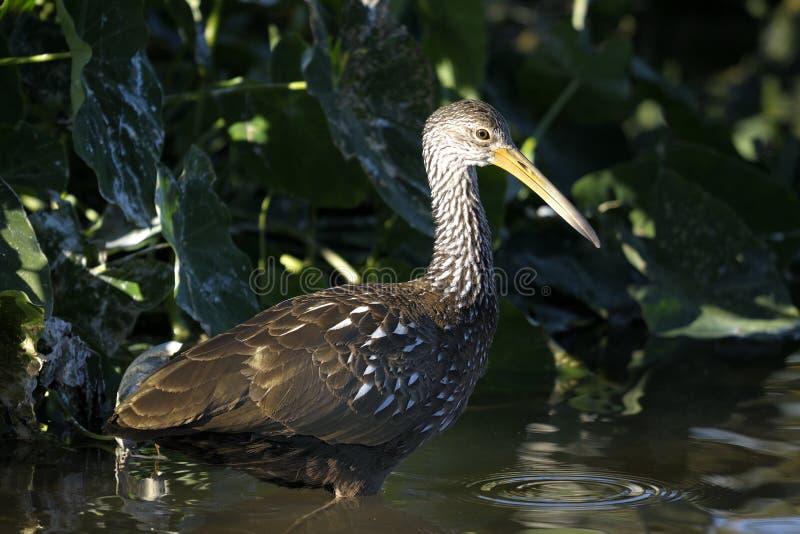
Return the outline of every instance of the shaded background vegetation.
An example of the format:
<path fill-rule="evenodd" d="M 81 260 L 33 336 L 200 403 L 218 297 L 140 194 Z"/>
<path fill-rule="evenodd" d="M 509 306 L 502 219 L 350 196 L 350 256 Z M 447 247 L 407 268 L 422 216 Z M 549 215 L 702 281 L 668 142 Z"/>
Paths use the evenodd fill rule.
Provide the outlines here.
<path fill-rule="evenodd" d="M 800 338 L 800 56 L 800 4 L 795 0 L 712 1 L 708 2 L 447 0 L 188 0 L 105 2 L 86 0 L 6 0 L 0 7 L 0 392 L 5 430 L 27 438 L 44 430 L 63 432 L 71 416 L 97 431 L 127 363 L 146 348 L 172 339 L 191 343 L 235 325 L 265 307 L 305 290 L 370 279 L 367 273 L 395 272 L 401 281 L 429 260 L 431 237 L 427 182 L 421 164 L 419 135 L 426 116 L 440 104 L 466 97 L 487 99 L 507 117 L 519 146 L 563 191 L 569 191 L 600 234 L 604 247 L 597 252 L 499 169 L 480 170 L 481 193 L 494 232 L 497 264 L 511 276 L 533 266 L 537 273 L 524 292 L 510 283 L 491 360 L 494 370 L 556 370 L 572 406 L 592 412 L 636 410 L 622 397 L 641 383 L 636 376 L 615 380 L 584 369 L 580 360 L 631 369 L 680 351 L 683 341 L 773 353 Z M 525 347 L 548 342 L 554 358 L 534 361 Z M 254 268 L 259 280 L 285 280 L 257 293 L 251 288 Z"/>

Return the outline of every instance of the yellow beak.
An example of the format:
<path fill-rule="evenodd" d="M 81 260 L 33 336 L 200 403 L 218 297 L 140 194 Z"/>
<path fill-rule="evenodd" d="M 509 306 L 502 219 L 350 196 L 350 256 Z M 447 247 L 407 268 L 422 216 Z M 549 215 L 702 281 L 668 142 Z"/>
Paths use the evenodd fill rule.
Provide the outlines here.
<path fill-rule="evenodd" d="M 515 147 L 496 149 L 493 164 L 509 172 L 538 195 L 559 215 L 583 236 L 593 243 L 595 247 L 600 248 L 600 242 L 595 232 L 588 222 L 566 197 L 558 191 L 556 187 Z"/>

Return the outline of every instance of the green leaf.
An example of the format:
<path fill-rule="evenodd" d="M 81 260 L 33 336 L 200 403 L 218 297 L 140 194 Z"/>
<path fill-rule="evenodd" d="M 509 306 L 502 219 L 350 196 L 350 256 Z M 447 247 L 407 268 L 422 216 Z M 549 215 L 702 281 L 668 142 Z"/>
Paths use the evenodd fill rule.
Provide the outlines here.
<path fill-rule="evenodd" d="M 634 57 L 631 62 L 630 74 L 636 89 L 636 100 L 653 99 L 659 103 L 663 111 L 671 135 L 678 135 L 681 139 L 713 148 L 729 155 L 736 155 L 729 127 L 721 121 L 710 120 L 701 110 L 692 93 L 687 87 L 676 85 L 666 79 L 639 57 Z"/>
<path fill-rule="evenodd" d="M 521 94 L 529 95 L 528 100 L 536 113 L 543 113 L 572 80 L 579 80 L 581 85 L 566 107 L 567 112 L 576 122 L 594 124 L 622 119 L 629 111 L 631 106 L 631 86 L 628 71 L 632 55 L 630 40 L 619 38 L 611 39 L 593 49 L 583 42 L 579 33 L 564 23 L 556 27 L 553 32 L 548 34 L 546 40 L 527 58 L 520 72 Z"/>
<path fill-rule="evenodd" d="M 319 0 L 308 0 L 314 44 L 310 58 L 303 68 L 309 92 L 319 100 L 327 118 L 334 141 L 346 158 L 357 157 L 382 199 L 414 228 L 432 235 L 428 185 L 422 162 L 420 137 L 424 121 L 433 109 L 434 90 L 430 70 L 417 43 L 392 17 L 385 2 L 379 2 L 371 7 L 357 0 L 343 0 L 341 9 L 333 13 L 338 25 Z"/>
<path fill-rule="evenodd" d="M 578 236 L 558 218 L 536 224 L 528 224 L 512 233 L 497 252 L 497 264 L 506 274 L 513 301 L 530 313 L 550 331 L 564 331 L 578 326 L 588 318 L 601 317 L 613 324 L 626 325 L 641 315 L 635 300 L 628 295 L 627 288 L 638 279 L 637 274 L 628 264 L 612 234 L 600 231 L 603 248 L 597 250 Z"/>
<path fill-rule="evenodd" d="M 193 53 L 193 57 L 195 64 L 204 68 L 209 68 L 211 65 L 211 54 L 204 33 L 204 24 L 202 20 L 194 20 L 193 8 L 200 12 L 200 7 L 199 2 L 188 2 L 185 0 L 169 0 L 163 3 L 165 9 L 173 19 L 182 38 Z M 160 31 L 166 33 L 176 30 L 174 28 L 165 26 L 153 32 L 156 34 Z"/>
<path fill-rule="evenodd" d="M 797 199 L 781 185 L 773 183 L 758 169 L 705 147 L 681 143 L 665 147 L 658 153 L 586 176 L 574 184 L 573 193 L 579 204 L 599 208 L 602 213 L 597 219 L 602 234 L 615 236 L 611 246 L 620 246 L 628 261 L 644 278 L 626 280 L 632 296 L 639 302 L 644 318 L 652 332 L 667 336 L 681 335 L 700 338 L 786 336 L 796 335 L 800 327 L 798 316 L 770 251 L 758 235 L 796 232 L 800 210 Z"/>
<path fill-rule="evenodd" d="M 479 190 L 481 201 L 485 209 L 488 221 L 492 232 L 494 236 L 498 236 L 503 226 L 505 213 L 505 199 L 508 186 L 508 177 L 506 173 L 499 168 L 494 166 L 478 168 Z"/>
<path fill-rule="evenodd" d="M 113 354 L 117 348 L 131 333 L 140 314 L 155 307 L 169 295 L 173 287 L 173 272 L 170 265 L 154 260 L 136 259 L 122 262 L 97 274 L 87 270 L 71 261 L 66 262 L 57 273 L 56 285 L 57 295 L 63 297 L 56 301 L 55 314 L 71 322 L 77 332 L 103 355 Z M 73 295 L 83 295 L 79 300 Z"/>
<path fill-rule="evenodd" d="M 583 207 L 597 206 L 609 200 L 623 203 L 638 208 L 651 191 L 659 172 L 669 171 L 680 175 L 699 186 L 734 210 L 755 234 L 761 237 L 771 237 L 770 242 L 776 252 L 787 249 L 789 255 L 796 250 L 797 239 L 792 237 L 800 232 L 800 200 L 789 188 L 771 180 L 767 174 L 750 164 L 705 146 L 682 142 L 669 144 L 658 153 L 616 166 L 611 169 L 592 174 L 576 183 L 574 187 L 575 198 Z"/>
<path fill-rule="evenodd" d="M 0 6 L 0 20 L 10 13 L 20 13 L 33 10 L 36 5 L 36 0 L 5 0 Z"/>
<path fill-rule="evenodd" d="M 353 207 L 363 201 L 370 188 L 363 172 L 355 162 L 347 162 L 331 141 L 325 118 L 318 102 L 307 93 L 276 89 L 250 94 L 246 100 L 234 97 L 223 97 L 218 100 L 223 109 L 226 120 L 233 123 L 229 132 L 233 142 L 232 158 L 238 165 L 245 180 L 259 179 L 265 184 L 309 201 L 317 206 L 336 208 Z"/>
<path fill-rule="evenodd" d="M 2 74 L 0 77 L 0 102 L 4 103 L 0 108 L 0 123 L 14 123 L 24 118 L 25 110 L 25 103 L 21 87 L 19 70 L 17 66 L 8 65 L 3 67 Z M 9 51 L 8 44 L 4 35 L 0 35 L 0 57 L 5 57 L 9 55 Z M 0 21 L 2 21 L 4 13 L 7 11 L 8 1 L 0 6 Z"/>
<path fill-rule="evenodd" d="M 727 203 L 748 225 L 753 231 L 760 234 L 777 233 L 791 233 L 800 230 L 800 201 L 790 189 L 770 179 L 769 175 L 751 164 L 701 145 L 686 143 L 676 143 L 669 146 L 663 157 L 664 164 L 669 169 L 698 185 L 719 199 Z"/>
<path fill-rule="evenodd" d="M 37 382 L 36 378 L 42 366 L 42 361 L 36 350 L 36 343 L 42 331 L 44 322 L 44 308 L 31 303 L 26 293 L 16 290 L 1 290 L 0 295 L 0 408 L 0 424 L 9 426 L 18 437 L 30 439 L 36 429 L 33 393 Z"/>
<path fill-rule="evenodd" d="M 140 314 L 155 307 L 169 295 L 173 288 L 173 269 L 171 265 L 151 259 L 123 259 L 90 268 L 98 253 L 86 240 L 72 206 L 62 200 L 51 210 L 40 210 L 30 217 L 51 264 L 55 301 L 53 314 L 71 323 L 76 332 L 102 355 L 112 354 L 131 332 Z"/>
<path fill-rule="evenodd" d="M 636 266 L 651 282 L 633 287 L 632 294 L 641 304 L 644 317 L 651 331 L 664 336 L 684 336 L 704 338 L 762 336 L 796 334 L 800 331 L 800 314 L 793 305 L 779 272 L 775 268 L 768 248 L 754 236 L 732 209 L 704 192 L 699 187 L 672 173 L 662 173 L 647 200 L 646 210 L 651 218 L 655 235 L 652 239 L 628 237 L 625 252 Z"/>
<path fill-rule="evenodd" d="M 480 0 L 418 0 L 418 9 L 422 30 L 422 43 L 427 56 L 435 63 L 440 81 L 445 87 L 458 90 L 464 97 L 477 98 L 479 89 L 484 85 L 487 60 L 487 35 L 484 11 L 484 3 Z"/>
<path fill-rule="evenodd" d="M 142 312 L 151 309 L 163 301 L 173 289 L 173 272 L 170 265 L 160 261 L 148 259 L 137 259 L 123 259 L 93 271 L 97 278 L 126 295 Z"/>
<path fill-rule="evenodd" d="M 0 178 L 0 290 L 22 290 L 35 304 L 43 306 L 48 317 L 52 309 L 53 302 L 49 264 L 40 247 L 33 229 L 17 196 L 8 184 Z"/>
<path fill-rule="evenodd" d="M 235 123 L 229 126 L 228 131 L 232 141 L 240 141 L 249 142 L 257 144 L 266 144 L 268 140 L 268 130 L 270 125 L 264 117 L 260 115 L 255 115 L 252 119 Z"/>
<path fill-rule="evenodd" d="M 535 395 L 544 398 L 550 392 L 555 376 L 553 353 L 548 346 L 547 339 L 541 327 L 532 325 L 523 313 L 506 299 L 499 299 L 499 319 L 496 333 L 493 340 L 488 361 L 488 369 L 476 392 L 479 403 L 484 402 L 498 403 L 513 397 L 519 399 L 520 395 Z"/>
<path fill-rule="evenodd" d="M 73 142 L 76 153 L 91 167 L 97 176 L 100 192 L 105 199 L 120 206 L 128 219 L 142 227 L 150 226 L 155 214 L 153 202 L 157 169 L 164 138 L 161 120 L 161 87 L 154 71 L 144 52 L 147 41 L 147 30 L 142 13 L 142 1 L 112 2 L 98 2 L 87 0 L 57 0 L 59 18 L 72 55 L 72 72 L 71 89 L 74 118 Z"/>
<path fill-rule="evenodd" d="M 26 123 L 18 123 L 14 126 L 0 124 L 0 145 L 3 149 L 0 153 L 0 176 L 17 191 L 31 193 L 49 189 L 60 193 L 65 189 L 68 177 L 68 166 L 65 148 L 61 139 L 47 137 L 42 135 L 32 126 Z"/>
<path fill-rule="evenodd" d="M 174 250 L 177 257 L 178 267 L 176 271 L 177 304 L 199 322 L 204 331 L 213 335 L 232 327 L 255 314 L 259 310 L 256 295 L 248 283 L 252 268 L 249 258 L 236 247 L 230 236 L 230 216 L 227 208 L 211 188 L 216 177 L 209 158 L 198 148 L 192 147 L 184 157 L 182 174 L 176 179 L 168 169 L 162 167 L 159 176 L 156 199 L 163 234 Z"/>
<path fill-rule="evenodd" d="M 155 242 L 160 236 L 160 227 L 156 226 L 148 228 L 138 228 L 126 219 L 118 207 L 109 203 L 99 219 L 86 234 L 90 243 L 100 251 L 111 252 L 122 250 L 137 250 Z"/>
<path fill-rule="evenodd" d="M 585 209 L 604 209 L 604 202 L 613 202 L 633 208 L 641 205 L 640 197 L 649 193 L 649 189 L 658 175 L 660 168 L 655 157 L 649 156 L 642 158 L 622 163 L 613 167 L 592 173 L 579 179 L 574 185 L 572 190 L 574 198 L 577 204 Z"/>
<path fill-rule="evenodd" d="M 504 371 L 518 373 L 536 373 L 540 376 L 545 373 L 552 375 L 554 371 L 554 364 L 551 352 L 547 347 L 547 341 L 540 327 L 536 327 L 530 323 L 522 312 L 518 309 L 507 299 L 500 299 L 499 308 L 499 319 L 497 331 L 493 341 L 489 361 L 489 372 Z"/>
<path fill-rule="evenodd" d="M 58 21 L 61 26 L 71 54 L 71 67 L 70 86 L 72 113 L 74 117 L 80 109 L 84 101 L 86 93 L 82 76 L 84 69 L 92 57 L 92 50 L 89 44 L 81 38 L 81 21 L 78 21 L 78 28 L 63 0 L 56 0 Z M 78 11 L 79 6 L 73 6 L 72 11 Z"/>
<path fill-rule="evenodd" d="M 282 37 L 272 52 L 270 64 L 270 77 L 273 82 L 282 82 L 287 83 L 303 79 L 302 68 L 302 56 L 309 46 L 295 33 L 291 33 Z"/>

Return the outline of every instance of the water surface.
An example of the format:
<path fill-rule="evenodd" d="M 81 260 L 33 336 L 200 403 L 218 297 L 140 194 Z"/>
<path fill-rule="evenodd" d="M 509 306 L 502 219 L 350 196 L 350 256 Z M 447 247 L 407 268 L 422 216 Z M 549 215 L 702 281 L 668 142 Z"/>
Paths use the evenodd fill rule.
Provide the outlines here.
<path fill-rule="evenodd" d="M 91 442 L 67 448 L 4 442 L 0 454 L 0 532 L 137 532 L 371 532 L 502 532 L 637 533 L 642 532 L 787 533 L 800 531 L 800 355 L 759 358 L 676 351 L 620 379 L 600 370 L 571 383 L 562 380 L 554 397 L 552 375 L 494 372 L 482 383 L 467 412 L 451 430 L 429 442 L 402 463 L 388 479 L 380 496 L 328 506 L 332 498 L 322 490 L 280 488 L 228 467 L 205 465 L 173 451 L 162 451 L 167 459 L 134 458 L 126 472 L 116 472 L 113 451 Z"/>

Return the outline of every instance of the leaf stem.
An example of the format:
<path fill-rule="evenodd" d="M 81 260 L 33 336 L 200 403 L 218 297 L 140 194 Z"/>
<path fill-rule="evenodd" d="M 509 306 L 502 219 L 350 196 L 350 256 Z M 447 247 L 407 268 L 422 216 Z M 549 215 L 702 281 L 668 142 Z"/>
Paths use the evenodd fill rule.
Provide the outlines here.
<path fill-rule="evenodd" d="M 72 56 L 71 52 L 59 52 L 55 53 L 45 53 L 31 56 L 19 57 L 8 57 L 0 58 L 0 66 L 6 66 L 39 63 L 68 59 Z"/>
<path fill-rule="evenodd" d="M 548 129 L 580 87 L 583 82 L 579 79 L 575 78 L 567 85 L 556 100 L 550 107 L 540 121 L 534 133 L 533 137 L 535 144 L 533 148 L 534 153 L 542 138 L 546 133 Z"/>
<path fill-rule="evenodd" d="M 571 21 L 573 27 L 576 31 L 580 32 L 584 30 L 586 23 L 586 18 L 589 6 L 590 0 L 574 0 Z"/>
<path fill-rule="evenodd" d="M 79 423 L 72 414 L 58 391 L 50 389 L 47 390 L 55 400 L 68 422 L 79 431 L 78 432 L 91 439 L 102 441 L 112 441 L 116 438 L 112 436 L 99 434 L 92 432 Z"/>
<path fill-rule="evenodd" d="M 290 90 L 297 90 L 306 91 L 306 81 L 294 81 L 286 83 L 273 83 L 248 81 L 240 77 L 232 79 L 218 82 L 212 86 L 195 91 L 166 95 L 164 99 L 164 105 L 173 105 L 185 102 L 195 101 L 208 96 L 218 96 L 243 92 L 247 92 L 279 89 Z"/>
<path fill-rule="evenodd" d="M 357 271 L 340 255 L 328 247 L 322 247 L 320 250 L 320 254 L 327 263 L 332 267 L 350 284 L 357 284 L 361 283 L 361 278 Z"/>
<path fill-rule="evenodd" d="M 207 20 L 204 36 L 209 49 L 213 49 L 215 45 L 219 26 L 222 6 L 222 0 L 215 0 L 212 10 Z"/>
<path fill-rule="evenodd" d="M 266 238 L 267 224 L 267 216 L 269 207 L 271 200 L 271 195 L 267 194 L 262 201 L 258 218 L 259 244 L 259 248 L 258 267 L 262 273 L 266 273 L 267 259 L 267 242 Z"/>

